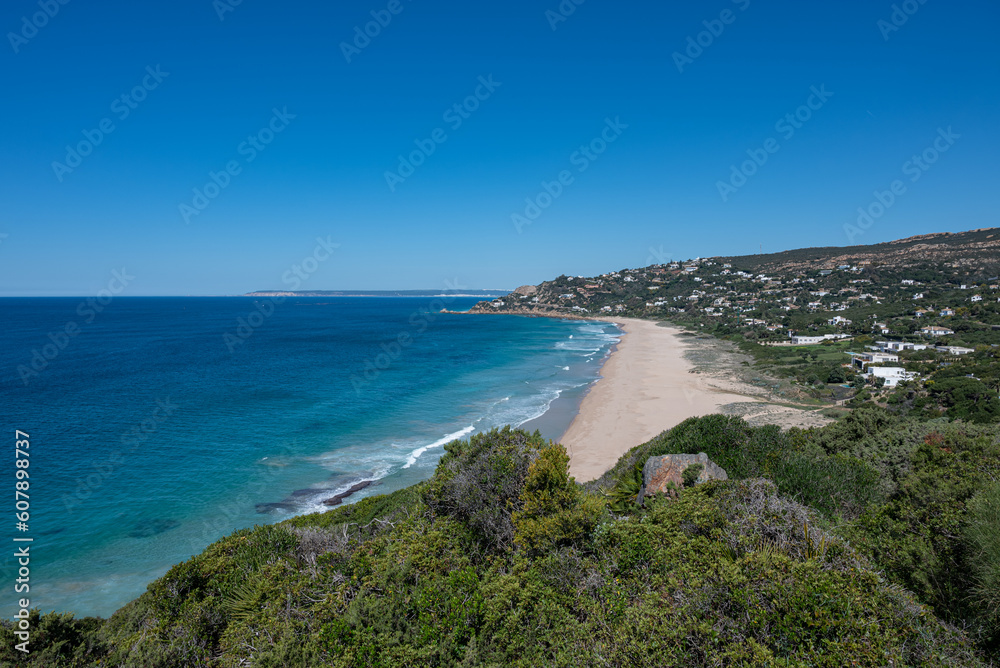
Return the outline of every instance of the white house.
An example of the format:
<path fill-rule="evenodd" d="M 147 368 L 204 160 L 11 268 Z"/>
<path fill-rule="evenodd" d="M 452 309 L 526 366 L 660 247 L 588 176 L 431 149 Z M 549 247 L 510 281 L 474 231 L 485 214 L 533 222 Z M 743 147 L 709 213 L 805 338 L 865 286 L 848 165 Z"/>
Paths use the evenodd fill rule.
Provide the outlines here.
<path fill-rule="evenodd" d="M 890 333 L 890 330 L 886 324 L 882 323 L 876 323 L 873 325 L 873 329 L 879 332 L 884 335 Z"/>
<path fill-rule="evenodd" d="M 826 334 L 828 335 L 814 336 L 801 336 L 791 335 L 790 337 L 792 345 L 812 345 L 820 343 L 827 340 L 833 340 L 847 338 L 851 338 L 847 335 L 841 334 Z"/>
<path fill-rule="evenodd" d="M 940 312 L 940 316 L 944 317 L 953 316 L 955 315 L 955 311 L 953 309 L 947 308 L 946 309 L 942 309 Z"/>
<path fill-rule="evenodd" d="M 946 352 L 952 355 L 962 355 L 974 353 L 976 351 L 973 349 L 964 347 L 956 346 L 939 346 L 935 349 L 941 352 Z"/>
<path fill-rule="evenodd" d="M 983 297 L 980 295 L 976 294 L 971 297 L 971 301 L 975 303 L 975 302 L 979 302 L 983 301 Z"/>
<path fill-rule="evenodd" d="M 853 324 L 851 320 L 844 318 L 840 316 L 836 316 L 828 321 L 829 326 L 848 325 Z"/>
<path fill-rule="evenodd" d="M 912 380 L 920 376 L 915 372 L 907 372 L 903 367 L 872 367 L 869 376 L 875 378 L 881 378 L 885 379 L 885 387 L 895 387 L 901 382 Z"/>
<path fill-rule="evenodd" d="M 917 351 L 924 350 L 929 347 L 925 344 L 918 344 L 900 341 L 887 341 L 883 342 L 877 342 L 876 345 L 881 351 L 886 351 L 891 350 L 895 351 L 912 350 Z"/>
<path fill-rule="evenodd" d="M 953 335 L 955 331 L 939 326 L 929 326 L 921 329 L 920 332 L 925 335 L 932 336 L 940 336 Z"/>
<path fill-rule="evenodd" d="M 899 357 L 893 354 L 876 352 L 862 354 L 851 353 L 853 365 L 863 370 L 870 365 L 875 364 L 879 364 L 899 361 Z"/>

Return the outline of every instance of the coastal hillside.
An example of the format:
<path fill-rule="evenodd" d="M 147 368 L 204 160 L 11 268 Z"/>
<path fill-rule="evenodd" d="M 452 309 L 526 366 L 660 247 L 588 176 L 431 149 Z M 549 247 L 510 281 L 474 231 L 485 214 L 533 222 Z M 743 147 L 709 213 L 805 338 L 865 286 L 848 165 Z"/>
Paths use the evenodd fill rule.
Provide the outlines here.
<path fill-rule="evenodd" d="M 32 612 L 32 654 L 14 652 L 14 628 L 6 621 L 0 629 L 0 663 L 15 666 L 273 666 L 986 666 L 996 659 L 1000 629 L 1000 434 L 995 427 L 915 424 L 872 406 L 824 429 L 783 432 L 774 427 L 751 427 L 735 416 L 694 418 L 627 453 L 605 477 L 581 487 L 568 476 L 566 450 L 533 434 L 505 428 L 451 443 L 431 479 L 389 495 L 370 497 L 352 505 L 235 533 L 174 568 L 107 620 Z M 727 471 L 729 480 L 700 484 L 691 476 L 671 493 L 636 502 L 641 465 L 652 455 L 702 452 Z"/>
<path fill-rule="evenodd" d="M 753 358 L 755 375 L 791 382 L 793 393 L 827 406 L 875 404 L 925 420 L 943 418 L 992 423 L 1000 420 L 1000 228 L 954 233 L 931 234 L 870 246 L 802 249 L 767 255 L 700 258 L 616 271 L 593 277 L 562 276 L 535 286 L 524 286 L 503 297 L 478 303 L 472 312 L 583 318 L 634 317 L 667 321 L 702 335 L 731 341 Z"/>
<path fill-rule="evenodd" d="M 823 306 L 837 307 L 871 299 L 893 301 L 905 297 L 914 302 L 933 303 L 928 293 L 944 298 L 956 290 L 984 290 L 996 292 L 1000 278 L 1000 227 L 959 233 L 930 234 L 866 246 L 809 248 L 770 254 L 728 257 L 724 256 L 672 261 L 641 268 L 628 268 L 592 277 L 562 276 L 535 286 L 524 286 L 507 295 L 475 306 L 477 312 L 515 311 L 532 314 L 584 315 L 603 312 L 641 317 L 702 310 L 715 317 L 766 309 L 771 304 L 792 311 L 824 312 Z M 836 288 L 841 299 L 804 299 L 809 296 L 831 296 L 830 288 Z"/>

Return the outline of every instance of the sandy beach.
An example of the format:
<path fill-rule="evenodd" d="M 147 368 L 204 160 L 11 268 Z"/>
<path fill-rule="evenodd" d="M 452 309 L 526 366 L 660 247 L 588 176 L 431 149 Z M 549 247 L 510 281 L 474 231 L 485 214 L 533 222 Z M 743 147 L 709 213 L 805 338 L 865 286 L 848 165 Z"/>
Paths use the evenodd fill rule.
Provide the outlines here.
<path fill-rule="evenodd" d="M 710 378 L 691 372 L 694 366 L 684 355 L 688 345 L 680 334 L 682 330 L 639 319 L 609 319 L 625 331 L 624 336 L 601 370 L 602 378 L 595 383 L 584 398 L 577 416 L 561 439 L 571 457 L 570 468 L 577 481 L 583 482 L 599 477 L 629 449 L 652 438 L 688 418 L 720 412 L 720 407 L 727 404 L 752 402 L 758 399 L 723 390 L 710 384 Z"/>

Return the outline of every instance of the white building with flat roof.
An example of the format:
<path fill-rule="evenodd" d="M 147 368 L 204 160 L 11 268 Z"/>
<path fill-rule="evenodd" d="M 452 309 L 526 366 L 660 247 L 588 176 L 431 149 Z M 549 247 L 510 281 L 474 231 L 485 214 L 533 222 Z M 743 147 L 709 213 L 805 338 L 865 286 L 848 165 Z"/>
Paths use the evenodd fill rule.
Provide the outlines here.
<path fill-rule="evenodd" d="M 869 366 L 874 364 L 895 363 L 900 361 L 898 355 L 881 352 L 872 352 L 868 353 L 850 353 L 851 357 L 851 361 L 853 365 L 863 370 Z"/>
<path fill-rule="evenodd" d="M 929 346 L 926 344 L 922 344 L 900 341 L 880 341 L 875 344 L 880 351 L 897 351 L 912 350 L 917 351 L 926 350 Z"/>
<path fill-rule="evenodd" d="M 909 372 L 901 367 L 872 367 L 868 376 L 875 378 L 884 378 L 886 387 L 895 387 L 901 382 L 910 381 L 920 376 L 915 372 Z"/>
<path fill-rule="evenodd" d="M 845 334 L 832 334 L 809 336 L 799 336 L 789 333 L 790 338 L 792 345 L 811 345 L 821 343 L 824 341 L 831 340 L 848 339 L 852 337 Z"/>
<path fill-rule="evenodd" d="M 935 348 L 940 352 L 944 352 L 948 353 L 952 355 L 963 355 L 970 354 L 975 352 L 975 350 L 971 348 L 956 346 L 939 346 Z"/>

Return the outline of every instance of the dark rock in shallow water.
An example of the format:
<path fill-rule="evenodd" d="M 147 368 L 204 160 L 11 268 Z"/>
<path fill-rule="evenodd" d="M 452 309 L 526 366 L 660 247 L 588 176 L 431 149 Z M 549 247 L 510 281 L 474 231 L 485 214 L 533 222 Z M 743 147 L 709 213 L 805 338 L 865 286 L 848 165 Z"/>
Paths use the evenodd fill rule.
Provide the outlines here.
<path fill-rule="evenodd" d="M 318 496 L 323 493 L 331 491 L 330 489 L 326 488 L 321 489 L 317 488 L 306 488 L 304 489 L 296 490 L 291 494 L 291 498 L 295 498 L 307 496 Z"/>
<path fill-rule="evenodd" d="M 302 511 L 306 505 L 316 502 L 325 495 L 331 492 L 331 488 L 307 488 L 297 490 L 281 502 L 258 503 L 255 507 L 257 513 L 264 514 L 278 512 L 289 512 Z M 365 480 L 354 484 L 347 490 L 326 499 L 322 502 L 328 506 L 338 505 L 346 498 L 353 494 L 374 484 L 375 480 Z"/>
<path fill-rule="evenodd" d="M 333 506 L 341 504 L 343 500 L 351 495 L 372 485 L 376 481 L 370 480 L 366 480 L 355 484 L 344 492 L 337 494 L 323 502 L 326 506 Z"/>
<path fill-rule="evenodd" d="M 255 505 L 255 509 L 257 513 L 262 514 L 271 513 L 277 511 L 292 511 L 298 509 L 300 506 L 294 503 L 285 501 L 281 502 L 261 503 Z"/>
<path fill-rule="evenodd" d="M 175 520 L 162 518 L 136 524 L 128 534 L 129 537 L 140 538 L 151 537 L 165 532 L 180 526 L 180 522 Z"/>

